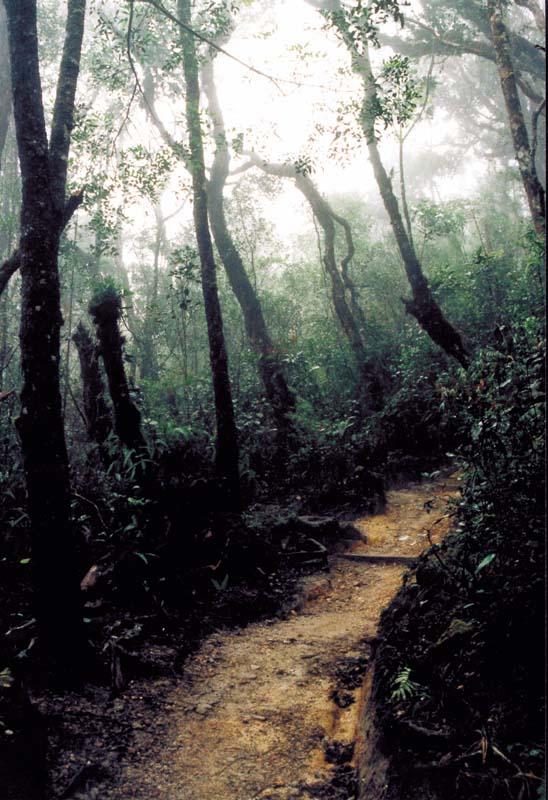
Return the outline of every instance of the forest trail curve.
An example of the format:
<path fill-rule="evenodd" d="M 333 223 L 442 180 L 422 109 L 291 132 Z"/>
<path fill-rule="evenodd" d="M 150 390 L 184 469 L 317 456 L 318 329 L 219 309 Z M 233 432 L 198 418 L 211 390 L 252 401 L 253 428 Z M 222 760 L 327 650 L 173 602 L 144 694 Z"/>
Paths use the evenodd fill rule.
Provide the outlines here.
<path fill-rule="evenodd" d="M 399 587 L 406 564 L 355 562 L 335 555 L 329 558 L 330 571 L 304 577 L 298 597 L 288 619 L 275 619 L 252 624 L 242 630 L 220 631 L 209 636 L 186 664 L 181 681 L 168 693 L 162 718 L 136 731 L 133 761 L 124 766 L 121 784 L 109 797 L 113 800 L 256 800 L 344 796 L 328 790 L 338 764 L 338 780 L 351 773 L 356 760 L 353 753 L 363 680 L 370 652 L 369 640 L 375 637 L 380 614 Z M 442 516 L 448 497 L 457 495 L 458 483 L 455 475 L 388 492 L 386 512 L 352 522 L 367 539 L 353 541 L 346 553 L 418 556 L 428 543 L 426 531 L 431 528 L 433 541 L 438 541 L 450 527 L 447 517 L 432 526 Z"/>

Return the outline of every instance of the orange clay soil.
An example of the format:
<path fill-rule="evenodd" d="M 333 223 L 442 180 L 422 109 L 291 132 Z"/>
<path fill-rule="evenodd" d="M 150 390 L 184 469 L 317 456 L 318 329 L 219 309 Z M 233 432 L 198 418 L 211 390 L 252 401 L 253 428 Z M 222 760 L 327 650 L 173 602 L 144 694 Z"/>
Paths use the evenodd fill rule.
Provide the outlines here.
<path fill-rule="evenodd" d="M 355 562 L 335 555 L 329 557 L 329 571 L 305 577 L 289 617 L 253 624 L 242 630 L 218 632 L 208 637 L 185 665 L 183 677 L 167 693 L 162 717 L 138 725 L 131 762 L 124 765 L 120 786 L 108 793 L 108 800 L 154 800 L 254 800 L 342 796 L 330 793 L 327 787 L 336 761 L 356 767 L 356 758 L 364 758 L 362 736 L 357 737 L 357 723 L 364 710 L 364 671 L 370 648 L 367 641 L 375 637 L 379 616 L 399 587 L 406 564 Z M 457 478 L 453 476 L 388 492 L 386 512 L 353 521 L 363 538 L 351 541 L 347 553 L 416 556 L 428 545 L 426 531 L 431 528 L 433 541 L 439 541 L 449 527 L 449 519 L 442 518 L 448 498 L 458 492 Z M 383 763 L 370 765 L 377 773 L 375 784 L 382 785 Z M 357 681 L 352 682 L 352 669 L 357 671 Z M 138 682 L 130 690 L 139 692 Z"/>

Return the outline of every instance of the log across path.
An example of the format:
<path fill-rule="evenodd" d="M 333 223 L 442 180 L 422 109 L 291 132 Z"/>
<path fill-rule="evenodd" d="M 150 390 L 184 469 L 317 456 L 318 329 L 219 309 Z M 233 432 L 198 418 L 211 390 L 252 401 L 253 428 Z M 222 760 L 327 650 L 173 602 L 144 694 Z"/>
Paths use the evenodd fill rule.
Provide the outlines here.
<path fill-rule="evenodd" d="M 364 681 L 380 614 L 397 590 L 408 564 L 428 545 L 427 532 L 442 515 L 449 496 L 457 494 L 458 483 L 454 476 L 389 491 L 386 512 L 357 520 L 354 524 L 367 540 L 354 540 L 343 558 L 340 554 L 329 557 L 329 571 L 305 577 L 287 618 L 253 624 L 241 630 L 217 632 L 207 638 L 185 666 L 183 677 L 168 695 L 161 718 L 137 731 L 132 761 L 125 764 L 121 783 L 109 796 L 109 800 L 246 800 L 327 797 L 358 797 L 352 781 L 359 754 L 355 745 L 358 719 L 362 710 Z M 435 542 L 448 530 L 449 519 L 444 519 L 431 530 Z"/>

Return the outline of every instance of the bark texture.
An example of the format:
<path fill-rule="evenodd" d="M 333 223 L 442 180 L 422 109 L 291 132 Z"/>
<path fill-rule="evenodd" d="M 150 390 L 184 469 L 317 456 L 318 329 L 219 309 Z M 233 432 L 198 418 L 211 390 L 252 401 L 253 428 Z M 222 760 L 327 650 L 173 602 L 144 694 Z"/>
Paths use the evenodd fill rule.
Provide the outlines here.
<path fill-rule="evenodd" d="M 201 279 L 207 324 L 217 426 L 216 457 L 216 466 L 222 501 L 227 508 L 237 508 L 240 502 L 237 429 L 235 422 L 222 317 L 217 288 L 216 267 L 208 221 L 207 183 L 205 171 L 203 145 L 200 117 L 200 96 L 198 64 L 193 36 L 181 28 L 181 42 L 183 53 L 183 64 L 186 87 L 186 114 L 189 136 L 190 168 L 192 173 L 194 222 L 201 267 Z M 191 0 L 178 0 L 178 17 L 185 26 L 191 25 Z"/>
<path fill-rule="evenodd" d="M 120 296 L 117 290 L 107 287 L 96 294 L 90 305 L 89 311 L 96 327 L 97 338 L 99 343 L 99 352 L 103 360 L 114 411 L 114 424 L 116 433 L 123 445 L 134 452 L 139 460 L 148 459 L 149 454 L 141 429 L 141 414 L 131 398 L 123 360 L 123 346 L 124 340 L 120 333 L 119 326 L 122 311 Z"/>
<path fill-rule="evenodd" d="M 545 194 L 537 174 L 534 156 L 531 149 L 518 91 L 509 35 L 504 21 L 501 0 L 487 0 L 487 6 L 496 61 L 504 97 L 515 154 L 528 202 L 535 231 L 542 237 L 545 232 Z"/>
<path fill-rule="evenodd" d="M 112 429 L 112 423 L 109 409 L 105 400 L 105 389 L 99 363 L 97 348 L 88 329 L 80 322 L 72 338 L 76 346 L 79 358 L 83 390 L 84 412 L 87 424 L 87 432 L 89 440 L 102 448 Z"/>
<path fill-rule="evenodd" d="M 63 425 L 59 378 L 61 312 L 58 267 L 58 248 L 64 220 L 66 172 L 85 13 L 85 0 L 69 0 L 64 48 L 58 78 L 56 110 L 51 136 L 52 146 L 48 146 L 40 81 L 36 16 L 36 0 L 4 0 L 8 21 L 13 107 L 22 182 L 22 198 L 19 260 L 22 282 L 20 341 L 23 382 L 18 426 L 25 468 L 32 543 L 36 616 L 39 624 L 40 641 L 52 663 L 61 669 L 81 665 L 85 641 L 72 527 L 70 519 L 70 481 Z"/>
<path fill-rule="evenodd" d="M 207 188 L 209 218 L 215 243 L 232 289 L 241 308 L 247 333 L 251 344 L 259 359 L 259 369 L 267 397 L 272 408 L 283 442 L 291 434 L 293 427 L 290 415 L 295 409 L 295 398 L 289 387 L 274 345 L 269 333 L 258 296 L 248 276 L 242 259 L 229 231 L 224 211 L 224 190 L 230 167 L 230 159 L 223 117 L 215 86 L 213 60 L 209 59 L 202 69 L 202 86 L 206 95 L 215 138 L 216 150 Z"/>

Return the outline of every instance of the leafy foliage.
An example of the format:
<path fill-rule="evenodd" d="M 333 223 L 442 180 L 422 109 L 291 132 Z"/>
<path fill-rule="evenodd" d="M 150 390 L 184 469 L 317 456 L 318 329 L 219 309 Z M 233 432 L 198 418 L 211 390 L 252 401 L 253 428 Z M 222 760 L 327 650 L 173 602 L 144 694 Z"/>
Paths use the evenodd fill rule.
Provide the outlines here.
<path fill-rule="evenodd" d="M 453 533 L 425 556 L 381 621 L 382 638 L 376 688 L 385 745 L 401 768 L 393 782 L 404 799 L 422 791 L 435 791 L 438 796 L 456 791 L 463 797 L 519 797 L 525 786 L 533 787 L 542 762 L 542 749 L 537 746 L 542 737 L 542 650 L 544 574 L 544 345 L 538 321 L 526 318 L 521 325 L 499 332 L 495 345 L 480 351 L 471 367 L 463 398 L 459 396 L 462 423 L 469 432 L 460 450 L 466 477 Z M 427 790 L 418 779 L 405 786 L 405 761 L 425 757 L 426 741 L 397 741 L 403 716 L 397 722 L 387 701 L 394 699 L 393 673 L 402 659 L 427 688 L 429 699 L 419 702 L 410 693 L 400 698 L 406 718 L 427 729 L 449 727 L 452 754 L 472 752 L 478 729 L 482 731 L 489 755 L 476 762 L 474 773 L 457 770 L 442 776 Z M 432 745 L 429 758 L 440 759 L 440 746 Z"/>
<path fill-rule="evenodd" d="M 393 689 L 391 695 L 391 699 L 395 701 L 404 700 L 408 699 L 418 692 L 420 688 L 418 684 L 410 679 L 411 670 L 409 667 L 405 667 L 397 674 L 393 681 Z"/>
<path fill-rule="evenodd" d="M 422 93 L 420 86 L 410 62 L 409 58 L 395 54 L 384 62 L 377 82 L 377 95 L 379 106 L 374 115 L 381 120 L 385 129 L 395 125 L 404 126 L 408 124 L 412 118 Z"/>

